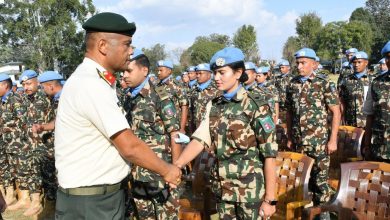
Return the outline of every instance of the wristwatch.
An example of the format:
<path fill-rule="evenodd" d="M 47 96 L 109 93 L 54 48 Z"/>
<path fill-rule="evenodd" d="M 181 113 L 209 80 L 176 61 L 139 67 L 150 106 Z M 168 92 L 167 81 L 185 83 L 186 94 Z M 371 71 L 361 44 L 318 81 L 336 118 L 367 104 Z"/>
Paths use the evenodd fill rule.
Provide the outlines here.
<path fill-rule="evenodd" d="M 276 200 L 269 200 L 264 198 L 264 202 L 265 202 L 270 205 L 273 206 L 275 206 L 276 205 L 278 201 Z"/>

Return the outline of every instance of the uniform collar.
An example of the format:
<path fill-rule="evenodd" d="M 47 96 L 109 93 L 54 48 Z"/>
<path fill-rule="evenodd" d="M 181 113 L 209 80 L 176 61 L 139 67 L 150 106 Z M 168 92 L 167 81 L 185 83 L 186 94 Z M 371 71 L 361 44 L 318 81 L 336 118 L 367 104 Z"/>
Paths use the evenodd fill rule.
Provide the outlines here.
<path fill-rule="evenodd" d="M 93 66 L 97 69 L 102 72 L 106 71 L 106 69 L 98 63 L 90 58 L 86 57 L 85 57 L 83 61 L 83 65 L 84 64 L 88 65 Z"/>
<path fill-rule="evenodd" d="M 2 99 L 1 99 L 3 103 L 5 103 L 9 95 L 11 94 L 12 90 L 13 89 L 9 89 L 3 97 L 2 95 Z"/>
<path fill-rule="evenodd" d="M 284 78 L 286 77 L 289 76 L 289 73 L 283 74 L 282 72 L 281 77 Z"/>
<path fill-rule="evenodd" d="M 368 77 L 367 76 L 367 75 L 366 71 L 364 71 L 359 73 L 355 72 L 354 74 L 355 78 L 360 79 L 363 77 L 364 78 Z"/>
<path fill-rule="evenodd" d="M 149 76 L 146 77 L 146 78 L 141 84 L 134 88 L 130 88 L 131 96 L 132 97 L 134 97 L 138 95 L 147 83 L 149 80 Z"/>
<path fill-rule="evenodd" d="M 307 76 L 300 76 L 299 80 L 302 84 L 306 82 L 308 79 L 310 81 L 315 78 L 315 76 L 314 71 L 313 73 Z"/>
<path fill-rule="evenodd" d="M 188 84 L 191 89 L 197 82 L 197 81 L 195 78 L 194 80 L 190 80 Z"/>
<path fill-rule="evenodd" d="M 223 95 L 224 100 L 228 101 L 235 100 L 233 101 L 238 101 L 242 100 L 242 96 L 243 92 L 245 92 L 247 91 L 243 88 L 241 84 L 239 84 L 237 88 L 233 91 L 229 93 L 224 92 Z"/>
<path fill-rule="evenodd" d="M 62 91 L 62 89 L 54 95 L 53 99 L 54 101 L 58 101 L 61 95 Z"/>
<path fill-rule="evenodd" d="M 161 80 L 160 84 L 167 84 L 168 82 L 172 77 L 172 75 L 171 75 L 167 77 L 166 78 Z"/>
<path fill-rule="evenodd" d="M 212 79 L 211 81 L 211 77 L 209 80 L 203 83 L 199 84 L 197 88 L 198 88 L 199 91 L 202 91 L 209 87 L 209 84 L 210 86 Z"/>
<path fill-rule="evenodd" d="M 248 90 L 249 90 L 255 86 L 256 85 L 256 81 L 255 81 L 249 85 L 245 85 L 245 89 Z"/>

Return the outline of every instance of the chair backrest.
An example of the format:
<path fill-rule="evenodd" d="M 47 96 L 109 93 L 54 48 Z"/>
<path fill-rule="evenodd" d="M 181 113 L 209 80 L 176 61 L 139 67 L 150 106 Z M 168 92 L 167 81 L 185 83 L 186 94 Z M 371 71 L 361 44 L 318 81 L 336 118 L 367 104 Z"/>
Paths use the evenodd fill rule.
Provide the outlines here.
<path fill-rule="evenodd" d="M 360 161 L 360 162 L 341 163 L 341 168 L 342 174 L 339 189 L 335 199 L 332 204 L 339 207 L 339 219 L 390 219 L 390 164 L 385 163 Z"/>
<path fill-rule="evenodd" d="M 276 189 L 276 198 L 278 198 L 278 203 L 277 208 L 284 210 L 286 209 L 286 204 L 290 202 L 296 201 L 307 200 L 311 200 L 308 191 L 308 185 L 310 174 L 314 161 L 314 159 L 302 154 L 291 152 L 279 152 L 276 161 L 277 184 Z"/>

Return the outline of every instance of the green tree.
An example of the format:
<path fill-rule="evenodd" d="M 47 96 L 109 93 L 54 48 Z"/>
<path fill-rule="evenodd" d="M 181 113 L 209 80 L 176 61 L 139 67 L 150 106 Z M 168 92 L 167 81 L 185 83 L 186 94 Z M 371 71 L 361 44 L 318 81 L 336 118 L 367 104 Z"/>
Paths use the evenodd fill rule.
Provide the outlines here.
<path fill-rule="evenodd" d="M 345 44 L 349 46 L 350 47 L 354 47 L 366 52 L 366 53 L 370 55 L 372 51 L 373 39 L 373 32 L 369 24 L 365 22 L 359 21 L 352 21 L 345 25 L 345 29 L 346 35 L 347 36 Z"/>
<path fill-rule="evenodd" d="M 245 55 L 246 62 L 247 61 L 258 62 L 259 58 L 260 59 L 258 46 L 257 41 L 256 31 L 254 27 L 251 25 L 242 25 L 236 32 L 233 37 L 233 41 L 232 42 L 234 46 L 242 50 Z"/>
<path fill-rule="evenodd" d="M 283 55 L 284 59 L 288 60 L 291 64 L 294 62 L 294 56 L 295 52 L 299 50 L 300 48 L 300 43 L 298 37 L 296 37 L 290 36 L 287 40 L 285 44 L 284 43 L 283 51 Z"/>
<path fill-rule="evenodd" d="M 322 26 L 322 21 L 320 17 L 315 13 L 314 12 L 310 12 L 302 15 L 296 20 L 296 32 L 297 32 L 301 47 L 307 47 L 315 49 L 317 49 L 315 44 L 317 37 L 321 30 Z"/>
<path fill-rule="evenodd" d="M 167 58 L 167 53 L 165 50 L 165 45 L 159 43 L 154 45 L 149 48 L 143 48 L 142 50 L 144 53 L 149 59 L 151 66 L 150 68 L 152 73 L 156 73 L 157 71 L 157 63 L 159 60 L 163 60 Z"/>
<path fill-rule="evenodd" d="M 0 38 L 2 43 L 12 48 L 13 52 L 13 59 L 25 62 L 26 66 L 41 71 L 52 69 L 58 70 L 67 75 L 71 73 L 81 61 L 83 56 L 83 40 L 84 32 L 78 28 L 86 19 L 88 15 L 96 13 L 91 0 L 78 1 L 80 0 L 66 0 L 60 1 L 46 0 L 30 1 L 6 0 L 0 7 L 0 15 L 1 27 Z M 5 62 L 8 60 L 0 60 L 0 62 Z"/>

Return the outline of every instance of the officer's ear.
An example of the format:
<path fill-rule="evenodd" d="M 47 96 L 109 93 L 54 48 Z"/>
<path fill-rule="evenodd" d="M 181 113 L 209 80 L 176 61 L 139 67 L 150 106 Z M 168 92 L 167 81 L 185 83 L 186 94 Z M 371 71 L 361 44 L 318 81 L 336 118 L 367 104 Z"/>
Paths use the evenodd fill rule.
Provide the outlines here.
<path fill-rule="evenodd" d="M 142 66 L 141 70 L 144 77 L 146 77 L 147 76 L 149 72 L 149 68 L 144 66 Z"/>

